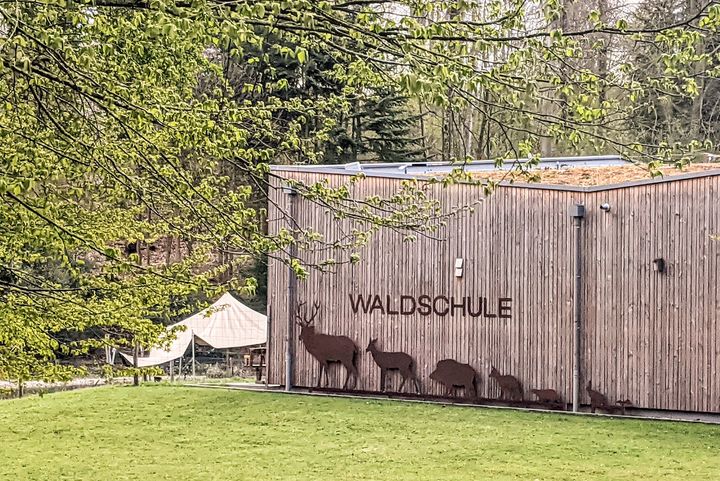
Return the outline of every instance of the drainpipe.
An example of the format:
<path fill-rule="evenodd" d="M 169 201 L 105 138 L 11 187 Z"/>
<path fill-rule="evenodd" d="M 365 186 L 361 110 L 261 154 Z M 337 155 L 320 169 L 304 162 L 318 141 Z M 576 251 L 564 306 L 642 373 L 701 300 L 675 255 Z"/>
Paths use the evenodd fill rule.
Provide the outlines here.
<path fill-rule="evenodd" d="M 272 337 L 272 306 L 268 306 L 267 311 L 267 324 L 266 329 L 267 335 L 265 355 L 265 388 L 268 389 L 269 387 L 269 380 L 271 360 L 270 356 L 271 352 L 269 348 Z"/>
<path fill-rule="evenodd" d="M 573 218 L 575 235 L 574 288 L 574 324 L 573 343 L 574 349 L 573 372 L 573 412 L 578 412 L 580 405 L 581 360 L 581 338 L 582 334 L 581 327 L 582 299 L 582 230 L 581 230 L 583 218 L 585 217 L 585 206 L 582 204 L 576 204 L 570 207 L 570 214 Z"/>
<path fill-rule="evenodd" d="M 297 258 L 297 246 L 294 241 L 289 247 L 288 285 L 287 306 L 287 326 L 285 380 L 285 391 L 291 391 L 293 385 L 294 363 L 294 323 L 293 314 L 296 308 L 296 287 L 297 279 L 291 264 L 293 260 Z M 289 215 L 293 223 L 297 218 L 297 190 L 291 186 L 283 186 L 283 192 L 288 195 L 289 201 Z"/>

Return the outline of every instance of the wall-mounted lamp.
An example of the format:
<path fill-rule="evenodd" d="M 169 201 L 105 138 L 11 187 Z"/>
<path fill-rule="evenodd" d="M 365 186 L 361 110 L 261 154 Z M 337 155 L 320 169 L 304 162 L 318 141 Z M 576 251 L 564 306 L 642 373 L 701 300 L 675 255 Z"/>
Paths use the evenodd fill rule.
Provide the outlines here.
<path fill-rule="evenodd" d="M 464 277 L 463 276 L 463 258 L 456 258 L 455 263 L 455 277 L 460 278 Z"/>
<path fill-rule="evenodd" d="M 574 204 L 569 207 L 569 212 L 570 216 L 576 219 L 581 219 L 585 217 L 586 211 L 585 206 L 582 204 Z"/>
<path fill-rule="evenodd" d="M 604 203 L 600 205 L 600 209 L 606 213 L 609 213 L 611 209 L 611 207 L 609 203 Z"/>
<path fill-rule="evenodd" d="M 660 273 L 665 273 L 666 271 L 666 263 L 664 259 L 665 258 L 657 258 L 652 261 L 653 262 L 654 270 Z"/>

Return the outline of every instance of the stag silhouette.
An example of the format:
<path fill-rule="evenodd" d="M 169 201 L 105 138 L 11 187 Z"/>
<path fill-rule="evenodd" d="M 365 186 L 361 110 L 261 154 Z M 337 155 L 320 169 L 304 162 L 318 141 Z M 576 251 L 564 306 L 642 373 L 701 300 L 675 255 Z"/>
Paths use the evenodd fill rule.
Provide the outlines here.
<path fill-rule="evenodd" d="M 375 362 L 381 368 L 380 387 L 381 392 L 385 392 L 386 386 L 387 371 L 394 370 L 399 371 L 403 379 L 398 389 L 401 392 L 407 380 L 413 380 L 417 393 L 420 393 L 420 388 L 419 381 L 415 373 L 415 362 L 412 357 L 403 352 L 387 352 L 381 351 L 376 347 L 377 339 L 371 339 L 365 352 L 370 352 Z"/>
<path fill-rule="evenodd" d="M 345 336 L 339 336 L 316 333 L 313 323 L 321 305 L 316 302 L 313 306 L 313 310 L 309 320 L 306 313 L 302 313 L 301 308 L 305 303 L 298 304 L 296 316 L 297 322 L 301 329 L 299 340 L 303 342 L 306 349 L 320 364 L 320 370 L 318 374 L 317 387 L 321 387 L 321 382 L 323 371 L 325 372 L 325 378 L 326 386 L 329 385 L 328 372 L 330 363 L 339 361 L 346 369 L 347 375 L 342 389 L 346 389 L 351 375 L 353 376 L 353 387 L 357 385 L 358 371 L 356 365 L 356 359 L 359 349 L 351 339 Z"/>

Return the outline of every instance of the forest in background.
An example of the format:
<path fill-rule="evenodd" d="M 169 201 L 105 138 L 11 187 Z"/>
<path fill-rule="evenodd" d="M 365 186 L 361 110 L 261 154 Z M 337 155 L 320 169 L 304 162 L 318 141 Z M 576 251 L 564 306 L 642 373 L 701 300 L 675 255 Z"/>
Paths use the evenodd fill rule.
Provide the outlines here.
<path fill-rule="evenodd" d="M 327 266 L 309 266 L 289 255 L 291 244 L 321 248 L 327 241 L 299 226 L 268 236 L 264 224 L 270 164 L 292 164 L 487 159 L 528 159 L 515 167 L 521 171 L 542 156 L 615 153 L 652 166 L 692 161 L 705 152 L 714 153 L 717 124 L 720 7 L 715 1 L 642 1 L 629 4 L 612 0 L 489 0 L 177 1 L 164 0 L 18 1 L 1 5 L 0 72 L 2 169 L 0 173 L 0 222 L 6 230 L 0 242 L 0 379 L 63 378 L 78 372 L 57 360 L 111 346 L 153 345 L 164 325 L 195 310 L 226 289 L 237 293 L 262 310 L 267 257 L 275 258 L 292 266 L 301 278 Z M 343 244 L 347 258 L 328 260 L 328 265 L 361 261 L 356 252 L 378 228 L 392 228 L 409 234 L 433 232 L 442 226 L 437 205 L 413 182 L 391 199 L 351 199 L 348 189 L 321 184 L 297 187 L 304 198 L 322 203 L 337 216 L 352 217 L 358 226 Z M 452 180 L 468 180 L 460 170 Z"/>

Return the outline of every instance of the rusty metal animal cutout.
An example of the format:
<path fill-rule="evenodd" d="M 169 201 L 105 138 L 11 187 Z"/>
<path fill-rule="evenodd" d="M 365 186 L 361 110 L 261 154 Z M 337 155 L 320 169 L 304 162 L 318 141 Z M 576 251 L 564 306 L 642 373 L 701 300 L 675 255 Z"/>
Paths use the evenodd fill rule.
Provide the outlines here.
<path fill-rule="evenodd" d="M 490 377 L 495 379 L 499 385 L 501 392 L 501 399 L 506 396 L 511 400 L 523 401 L 523 389 L 519 380 L 513 376 L 509 375 L 501 375 L 493 365 L 491 369 Z"/>
<path fill-rule="evenodd" d="M 592 389 L 591 381 L 588 381 L 586 388 L 587 393 L 590 397 L 591 408 L 591 412 L 595 413 L 597 409 L 610 410 L 612 407 L 608 405 L 607 397 L 603 394 L 598 391 Z"/>
<path fill-rule="evenodd" d="M 351 339 L 345 336 L 340 336 L 317 333 L 313 324 L 320 306 L 316 301 L 313 305 L 313 312 L 308 320 L 307 313 L 301 314 L 301 307 L 306 303 L 301 303 L 297 308 L 296 318 L 301 330 L 299 337 L 306 349 L 320 364 L 320 369 L 317 382 L 317 388 L 321 387 L 321 381 L 323 370 L 325 374 L 326 387 L 329 383 L 328 372 L 330 363 L 335 362 L 341 363 L 345 367 L 347 374 L 343 387 L 346 390 L 351 374 L 353 378 L 353 387 L 357 385 L 358 372 L 356 364 L 356 360 L 359 349 Z"/>
<path fill-rule="evenodd" d="M 564 404 L 562 398 L 556 390 L 550 389 L 532 389 L 531 391 L 537 398 L 540 403 L 560 406 L 561 408 Z"/>
<path fill-rule="evenodd" d="M 420 388 L 419 381 L 415 372 L 415 362 L 412 357 L 403 352 L 387 352 L 381 351 L 376 347 L 377 339 L 371 339 L 367 347 L 366 352 L 370 352 L 375 362 L 380 368 L 381 372 L 380 381 L 380 388 L 381 392 L 385 392 L 386 386 L 386 380 L 388 371 L 399 371 L 403 379 L 398 390 L 401 392 L 407 380 L 412 380 L 417 393 L 420 393 Z"/>
<path fill-rule="evenodd" d="M 449 397 L 452 395 L 454 389 L 458 387 L 464 388 L 466 396 L 470 398 L 476 398 L 478 393 L 477 388 L 479 377 L 474 368 L 468 364 L 460 363 L 452 359 L 446 359 L 438 362 L 435 370 L 428 376 L 446 387 L 446 391 L 445 395 Z"/>
<path fill-rule="evenodd" d="M 628 407 L 632 407 L 633 405 L 632 401 L 628 400 L 630 399 L 627 399 L 623 400 L 618 400 L 616 401 L 616 405 L 618 406 L 621 411 L 622 416 L 626 415 L 626 408 Z"/>

